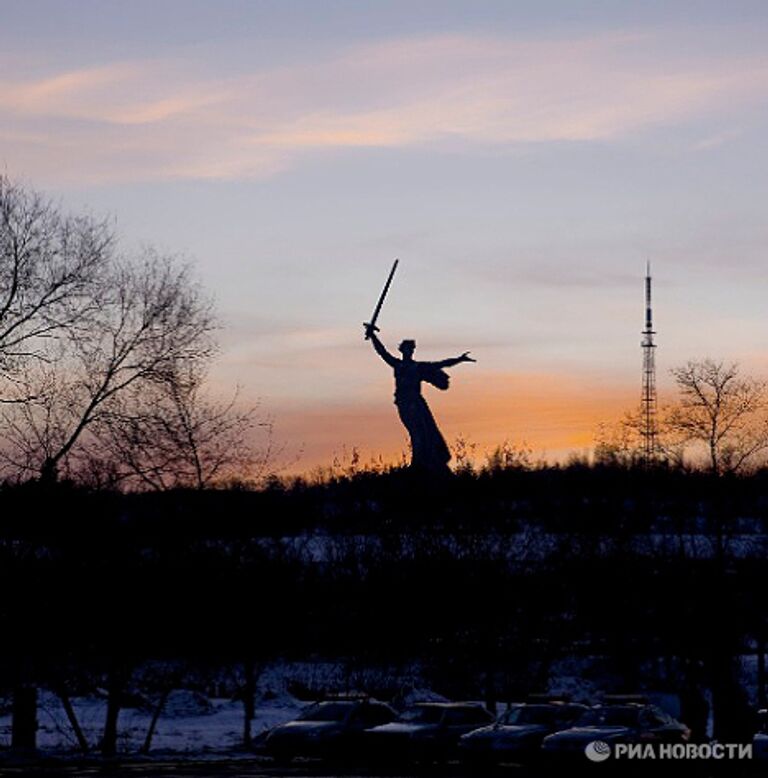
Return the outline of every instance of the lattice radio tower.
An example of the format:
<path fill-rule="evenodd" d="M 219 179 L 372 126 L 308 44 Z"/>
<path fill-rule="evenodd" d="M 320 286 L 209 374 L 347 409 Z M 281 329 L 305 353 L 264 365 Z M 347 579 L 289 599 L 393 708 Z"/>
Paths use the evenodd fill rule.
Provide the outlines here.
<path fill-rule="evenodd" d="M 642 430 L 644 464 L 649 465 L 655 460 L 657 453 L 657 440 L 658 436 L 657 417 L 657 403 L 654 334 L 652 316 L 652 299 L 651 295 L 652 281 L 649 262 L 647 268 L 645 280 L 645 328 L 642 333 L 643 337 L 641 344 L 643 352 L 643 371 L 642 394 Z"/>

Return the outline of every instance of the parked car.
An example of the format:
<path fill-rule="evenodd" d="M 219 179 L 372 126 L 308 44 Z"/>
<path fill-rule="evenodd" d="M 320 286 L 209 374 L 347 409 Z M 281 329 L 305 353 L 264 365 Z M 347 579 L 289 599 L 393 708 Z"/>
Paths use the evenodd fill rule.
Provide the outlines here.
<path fill-rule="evenodd" d="M 462 760 L 468 761 L 497 763 L 508 761 L 522 761 L 531 759 L 538 755 L 543 738 L 551 733 L 571 727 L 575 721 L 588 710 L 587 706 L 559 700 L 514 704 L 501 714 L 494 724 L 473 731 L 461 737 L 459 741 L 459 750 Z"/>
<path fill-rule="evenodd" d="M 361 753 L 362 735 L 365 730 L 394 720 L 396 713 L 388 704 L 367 698 L 340 699 L 318 702 L 308 707 L 294 720 L 273 728 L 258 746 L 259 751 L 281 762 L 287 762 L 297 757 L 328 759 L 343 759 L 354 758 Z"/>
<path fill-rule="evenodd" d="M 441 761 L 456 755 L 459 737 L 481 726 L 493 723 L 494 717 L 479 703 L 418 703 L 408 708 L 393 722 L 372 729 L 366 733 L 366 741 L 370 753 L 380 759 L 390 759 L 414 761 Z"/>
<path fill-rule="evenodd" d="M 616 697 L 586 711 L 571 728 L 549 735 L 542 740 L 543 753 L 551 755 L 584 755 L 586 746 L 591 742 L 600 741 L 610 744 L 619 743 L 684 743 L 690 738 L 690 730 L 660 708 L 636 697 Z"/>

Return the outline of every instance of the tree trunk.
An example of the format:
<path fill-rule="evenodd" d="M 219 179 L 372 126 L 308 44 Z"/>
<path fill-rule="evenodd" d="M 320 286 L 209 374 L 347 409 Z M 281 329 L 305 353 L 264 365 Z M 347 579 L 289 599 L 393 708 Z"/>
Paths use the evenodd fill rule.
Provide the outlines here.
<path fill-rule="evenodd" d="M 118 719 L 120 710 L 120 700 L 122 693 L 122 679 L 121 674 L 117 668 L 113 667 L 110 671 L 108 683 L 108 689 L 107 708 L 104 729 L 101 744 L 101 750 L 103 755 L 108 756 L 114 756 L 117 752 Z"/>
<path fill-rule="evenodd" d="M 12 735 L 11 746 L 14 751 L 34 751 L 36 747 L 36 733 L 38 728 L 36 715 L 37 711 L 37 690 L 34 686 L 20 685 L 14 689 L 12 711 Z"/>
<path fill-rule="evenodd" d="M 767 704 L 766 693 L 766 641 L 762 628 L 757 640 L 757 688 L 758 704 L 760 708 L 765 708 Z"/>
<path fill-rule="evenodd" d="M 50 486 L 56 484 L 58 480 L 58 465 L 56 460 L 50 457 L 45 459 L 41 468 L 40 479 L 40 483 L 45 486 Z"/>
<path fill-rule="evenodd" d="M 158 720 L 161 715 L 166 702 L 173 688 L 169 687 L 162 692 L 162 693 L 154 710 L 146 736 L 144 743 L 141 750 L 142 754 L 148 754 L 150 750 L 152 741 Z"/>
<path fill-rule="evenodd" d="M 244 663 L 244 676 L 243 695 L 244 715 L 243 746 L 250 749 L 252 742 L 252 735 L 251 730 L 252 722 L 255 716 L 255 663 L 253 659 L 249 658 Z"/>
<path fill-rule="evenodd" d="M 497 701 L 495 677 L 495 672 L 488 670 L 485 674 L 485 706 L 487 710 L 495 716 L 497 712 Z"/>
<path fill-rule="evenodd" d="M 57 694 L 61 702 L 73 731 L 78 742 L 80 749 L 86 754 L 89 750 L 89 746 L 78 720 L 74 710 L 69 696 L 65 690 L 61 689 L 57 689 Z"/>

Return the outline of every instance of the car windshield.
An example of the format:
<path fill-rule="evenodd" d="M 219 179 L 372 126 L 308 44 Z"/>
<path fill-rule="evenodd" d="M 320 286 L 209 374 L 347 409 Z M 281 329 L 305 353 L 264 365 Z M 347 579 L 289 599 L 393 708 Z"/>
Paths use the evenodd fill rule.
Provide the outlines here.
<path fill-rule="evenodd" d="M 544 705 L 521 705 L 509 709 L 500 720 L 500 724 L 509 725 L 542 724 L 547 725 L 553 723 L 557 714 L 557 709 Z"/>
<path fill-rule="evenodd" d="M 577 726 L 621 726 L 632 727 L 637 726 L 639 710 L 639 708 L 625 706 L 607 706 L 587 711 L 578 719 Z"/>
<path fill-rule="evenodd" d="M 335 702 L 322 702 L 313 705 L 298 716 L 297 720 L 306 721 L 340 722 L 345 720 L 353 706 L 351 703 Z"/>
<path fill-rule="evenodd" d="M 444 712 L 441 708 L 429 706 L 418 706 L 405 710 L 397 719 L 402 722 L 420 724 L 436 724 L 440 722 Z"/>

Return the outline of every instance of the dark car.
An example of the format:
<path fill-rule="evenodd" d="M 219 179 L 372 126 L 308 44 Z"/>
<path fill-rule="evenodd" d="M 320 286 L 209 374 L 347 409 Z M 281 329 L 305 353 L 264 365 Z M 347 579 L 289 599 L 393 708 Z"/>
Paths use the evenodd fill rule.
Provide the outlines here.
<path fill-rule="evenodd" d="M 640 702 L 627 702 L 626 703 L 599 705 L 587 710 L 573 727 L 545 737 L 542 743 L 543 752 L 552 756 L 563 756 L 570 755 L 584 757 L 586 746 L 598 740 L 609 745 L 617 743 L 684 743 L 690 738 L 689 729 L 657 706 Z"/>
<path fill-rule="evenodd" d="M 365 734 L 370 754 L 379 759 L 392 759 L 412 761 L 440 761 L 454 756 L 461 736 L 481 726 L 493 723 L 494 717 L 479 703 L 420 703 L 408 708 L 393 722 L 374 728 Z"/>
<path fill-rule="evenodd" d="M 560 701 L 515 704 L 502 713 L 494 724 L 473 731 L 461 737 L 459 741 L 459 752 L 463 760 L 468 761 L 498 763 L 508 761 L 521 761 L 528 760 L 538 755 L 544 737 L 554 732 L 568 728 L 589 709 L 584 705 Z"/>
<path fill-rule="evenodd" d="M 359 757 L 362 745 L 362 734 L 366 730 L 391 721 L 396 717 L 395 711 L 387 704 L 371 699 L 336 699 L 322 701 L 309 706 L 294 720 L 276 727 L 270 731 L 259 746 L 259 751 L 279 761 L 286 762 L 298 757 L 329 759 L 346 759 Z"/>

